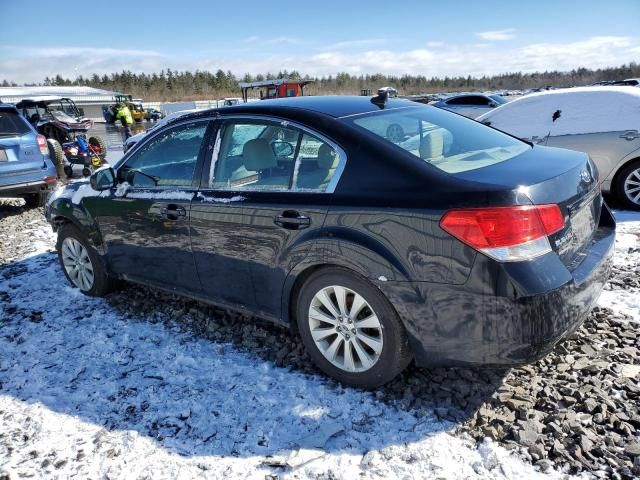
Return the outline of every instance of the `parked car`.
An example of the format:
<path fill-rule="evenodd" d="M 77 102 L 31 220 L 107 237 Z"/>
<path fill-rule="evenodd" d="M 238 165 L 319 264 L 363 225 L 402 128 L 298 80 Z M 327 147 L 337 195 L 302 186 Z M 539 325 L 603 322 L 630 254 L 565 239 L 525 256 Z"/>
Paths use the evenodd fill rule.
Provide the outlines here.
<path fill-rule="evenodd" d="M 582 87 L 558 90 L 529 95 L 513 101 L 478 118 L 481 122 L 537 144 L 572 149 L 588 153 L 598 168 L 604 191 L 612 193 L 629 208 L 640 209 L 640 89 L 633 87 L 619 87 L 602 86 L 598 87 Z"/>
<path fill-rule="evenodd" d="M 28 207 L 41 207 L 45 205 L 48 193 L 51 189 L 55 188 L 57 181 L 56 169 L 50 159 L 47 141 L 44 136 L 39 134 L 19 112 L 13 105 L 5 104 L 0 104 L 0 198 L 19 197 L 24 198 Z"/>
<path fill-rule="evenodd" d="M 131 136 L 126 139 L 123 144 L 123 150 L 125 153 L 129 150 L 144 137 L 151 131 L 162 126 L 178 117 L 187 113 L 196 111 L 196 109 L 189 110 L 184 110 L 172 113 L 164 117 L 144 131 Z"/>
<path fill-rule="evenodd" d="M 145 110 L 145 114 L 144 119 L 147 121 L 156 121 L 162 119 L 165 115 L 160 110 L 153 108 L 149 108 Z"/>
<path fill-rule="evenodd" d="M 507 99 L 500 95 L 467 94 L 457 95 L 432 103 L 431 105 L 461 114 L 471 118 L 475 118 L 490 111 L 495 108 L 508 102 Z"/>
<path fill-rule="evenodd" d="M 87 183 L 72 183 L 49 202 L 45 214 L 58 235 L 57 250 L 66 279 L 87 295 L 105 295 L 116 278 L 158 287 L 203 301 L 244 311 L 294 328 L 320 370 L 347 384 L 371 389 L 395 378 L 414 357 L 418 365 L 513 365 L 538 359 L 580 326 L 597 298 L 610 272 L 616 225 L 600 194 L 596 169 L 585 153 L 534 146 L 473 121 L 437 108 L 399 99 L 324 96 L 281 99 L 196 112 L 178 117 L 149 133 L 114 166 L 97 171 Z M 382 118 L 388 123 L 423 125 L 418 146 L 395 144 L 377 130 Z"/>

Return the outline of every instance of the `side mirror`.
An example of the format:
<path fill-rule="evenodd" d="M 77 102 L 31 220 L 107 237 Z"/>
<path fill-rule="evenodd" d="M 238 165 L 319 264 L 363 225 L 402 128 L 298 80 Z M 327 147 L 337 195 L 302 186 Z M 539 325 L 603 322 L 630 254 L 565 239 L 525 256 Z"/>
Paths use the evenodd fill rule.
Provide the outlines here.
<path fill-rule="evenodd" d="M 490 100 L 489 105 L 491 108 L 495 108 L 499 106 L 498 105 L 496 102 L 492 101 L 491 102 Z"/>
<path fill-rule="evenodd" d="M 114 169 L 110 167 L 106 168 L 103 168 L 96 171 L 90 176 L 90 184 L 93 190 L 100 191 L 107 190 L 114 187 L 116 182 Z"/>

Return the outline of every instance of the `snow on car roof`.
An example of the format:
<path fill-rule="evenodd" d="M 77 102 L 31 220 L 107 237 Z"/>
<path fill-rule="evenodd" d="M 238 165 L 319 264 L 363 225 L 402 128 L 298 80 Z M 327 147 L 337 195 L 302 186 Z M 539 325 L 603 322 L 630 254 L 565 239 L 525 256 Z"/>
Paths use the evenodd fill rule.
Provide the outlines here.
<path fill-rule="evenodd" d="M 591 86 L 547 91 L 535 93 L 516 99 L 481 116 L 477 120 L 483 122 L 490 122 L 491 126 L 523 138 L 537 137 L 590 133 L 636 129 L 640 128 L 640 88 L 629 86 Z M 560 116 L 554 123 L 553 116 L 559 110 Z"/>

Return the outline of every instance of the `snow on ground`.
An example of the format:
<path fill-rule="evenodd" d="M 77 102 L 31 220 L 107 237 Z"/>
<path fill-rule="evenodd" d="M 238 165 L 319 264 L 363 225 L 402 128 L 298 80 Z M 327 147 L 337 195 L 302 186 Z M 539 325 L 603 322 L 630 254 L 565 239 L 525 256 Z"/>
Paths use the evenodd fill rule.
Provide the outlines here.
<path fill-rule="evenodd" d="M 617 222 L 616 247 L 614 262 L 615 266 L 638 266 L 638 252 L 640 252 L 640 212 L 622 211 L 613 211 Z M 612 285 L 603 290 L 597 305 L 609 308 L 616 313 L 625 315 L 632 321 L 640 323 L 640 288 L 635 287 L 619 288 Z"/>
<path fill-rule="evenodd" d="M 3 305 L 0 326 L 0 475 L 58 478 L 247 478 L 266 479 L 265 475 L 277 475 L 281 478 L 424 478 L 513 479 L 560 478 L 558 472 L 544 475 L 489 440 L 478 447 L 471 441 L 451 434 L 455 424 L 437 420 L 435 414 L 407 412 L 381 400 L 380 395 L 337 386 L 324 378 L 283 369 L 238 350 L 234 345 L 197 339 L 163 317 L 162 309 L 145 318 L 132 314 L 115 300 L 87 298 L 67 285 L 53 252 L 54 236 L 40 226 L 30 257 L 14 260 L 0 277 L 0 299 Z"/>

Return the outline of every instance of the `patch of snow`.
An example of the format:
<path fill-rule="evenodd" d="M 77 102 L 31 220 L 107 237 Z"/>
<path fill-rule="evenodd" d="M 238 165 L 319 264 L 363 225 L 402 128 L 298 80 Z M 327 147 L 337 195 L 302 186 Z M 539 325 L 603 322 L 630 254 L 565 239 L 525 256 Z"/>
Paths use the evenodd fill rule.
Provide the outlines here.
<path fill-rule="evenodd" d="M 234 196 L 229 198 L 221 197 L 208 197 L 204 195 L 200 192 L 195 196 L 205 202 L 210 203 L 229 203 L 245 201 L 246 197 L 239 195 Z"/>
<path fill-rule="evenodd" d="M 77 188 L 77 189 L 73 194 L 71 198 L 72 203 L 79 204 L 82 199 L 88 197 L 93 197 L 100 196 L 103 192 L 94 190 L 89 183 L 86 183 Z"/>
<path fill-rule="evenodd" d="M 614 216 L 617 222 L 617 227 L 614 260 L 614 265 L 625 266 L 636 266 L 640 264 L 640 212 L 614 210 Z M 601 294 L 598 301 L 598 305 L 612 310 L 616 313 L 628 317 L 631 321 L 640 323 L 640 289 L 630 286 L 622 288 L 609 284 Z"/>
<path fill-rule="evenodd" d="M 630 130 L 638 130 L 640 123 L 640 87 L 578 87 L 534 93 L 511 101 L 479 117 L 478 121 L 491 121 L 491 126 L 522 138 L 545 137 L 551 132 L 551 136 Z M 560 117 L 554 122 L 552 118 L 557 109 L 561 111 Z"/>
<path fill-rule="evenodd" d="M 118 185 L 115 192 L 115 196 L 118 197 L 124 197 L 126 194 L 130 186 L 128 182 L 123 182 L 119 184 Z"/>
<path fill-rule="evenodd" d="M 280 368 L 227 344 L 196 338 L 168 321 L 170 314 L 159 308 L 146 317 L 130 312 L 113 298 L 86 297 L 68 284 L 52 252 L 52 242 L 42 244 L 38 255 L 15 262 L 20 272 L 8 279 L 0 276 L 0 290 L 15 309 L 13 313 L 0 319 L 0 385 L 0 430 L 12 443 L 0 442 L 0 468 L 15 476 L 99 478 L 265 478 L 266 474 L 285 478 L 401 478 L 540 479 L 567 478 L 555 472 L 545 476 L 495 443 L 486 442 L 477 448 L 473 441 L 450 434 L 455 424 L 438 420 L 435 414 L 423 411 L 421 416 L 380 400 L 375 394 L 342 387 L 327 379 Z"/>
<path fill-rule="evenodd" d="M 192 200 L 194 193 L 191 191 L 187 191 L 175 189 L 167 189 L 167 190 L 156 192 L 141 190 L 133 191 L 129 191 L 127 197 L 137 199 L 160 199 L 183 200 Z"/>

